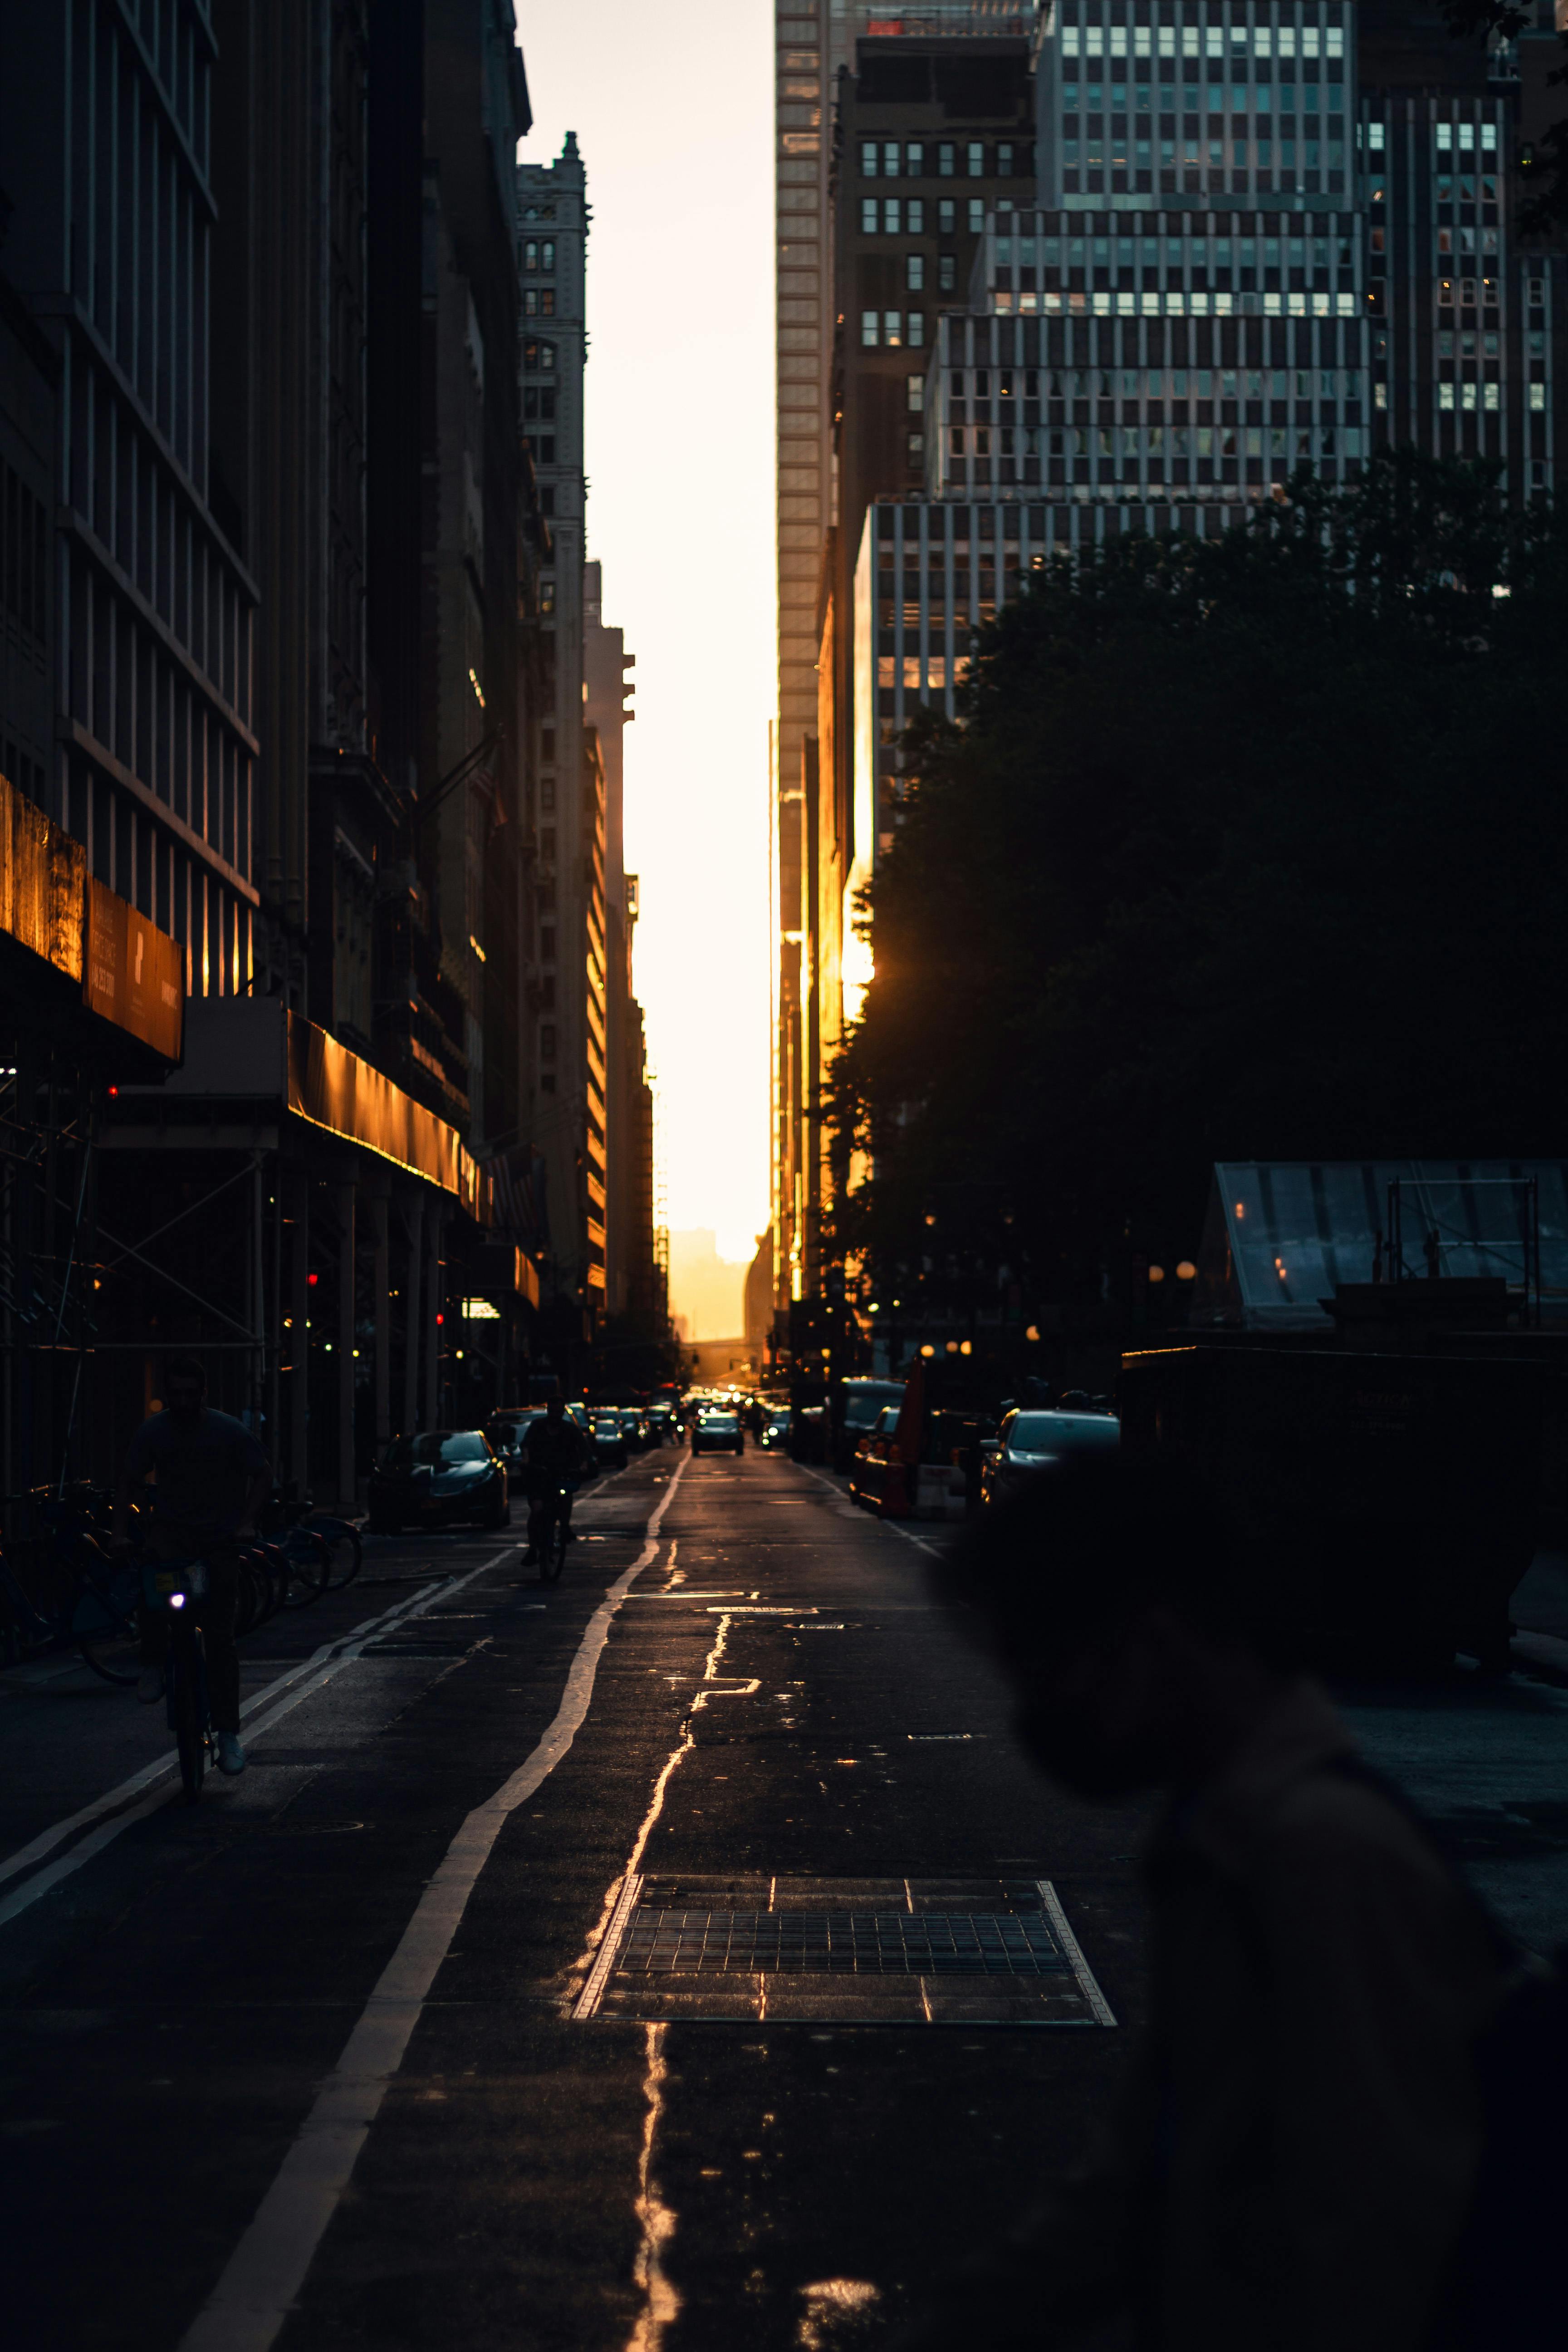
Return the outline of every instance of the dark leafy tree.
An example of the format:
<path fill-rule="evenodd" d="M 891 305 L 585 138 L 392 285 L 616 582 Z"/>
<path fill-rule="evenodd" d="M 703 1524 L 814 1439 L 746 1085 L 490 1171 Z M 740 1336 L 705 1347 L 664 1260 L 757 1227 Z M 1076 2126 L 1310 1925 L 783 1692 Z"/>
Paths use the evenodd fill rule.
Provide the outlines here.
<path fill-rule="evenodd" d="M 1524 235 L 1546 236 L 1568 225 L 1568 65 L 1548 76 L 1549 85 L 1565 89 L 1563 113 L 1518 158 L 1524 198 L 1518 223 Z M 1440 0 L 1442 14 L 1454 38 L 1511 40 L 1537 26 L 1536 12 L 1511 0 Z"/>
<path fill-rule="evenodd" d="M 980 635 L 957 726 L 925 712 L 905 739 L 911 781 L 905 817 L 868 898 L 877 966 L 863 1014 L 837 1062 L 830 1100 L 839 1144 L 871 1172 L 839 1199 L 832 1233 L 883 1295 L 979 1298 L 1016 1282 L 1026 1303 L 1085 1301 L 1119 1276 L 1130 1243 L 1178 1255 L 1195 1247 L 1210 1163 L 1222 1157 L 1531 1152 L 1568 1148 L 1568 927 L 1563 917 L 1568 856 L 1560 666 L 1568 599 L 1563 533 L 1546 513 L 1510 513 L 1489 470 L 1404 454 L 1374 461 L 1363 484 L 1336 493 L 1300 477 L 1288 499 L 1216 541 L 1124 536 L 1047 569 Z"/>

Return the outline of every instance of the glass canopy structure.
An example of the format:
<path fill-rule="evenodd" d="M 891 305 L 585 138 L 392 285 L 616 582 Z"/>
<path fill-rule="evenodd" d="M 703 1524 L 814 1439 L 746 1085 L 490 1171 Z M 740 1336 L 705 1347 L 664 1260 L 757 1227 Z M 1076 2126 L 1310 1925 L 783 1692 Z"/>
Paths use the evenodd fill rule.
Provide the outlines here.
<path fill-rule="evenodd" d="M 1194 1290 L 1192 1323 L 1267 1329 L 1320 1329 L 1331 1324 L 1326 1305 L 1341 1284 L 1410 1281 L 1426 1277 L 1504 1279 L 1545 1322 L 1568 1320 L 1568 1168 L 1562 1161 L 1494 1160 L 1468 1162 L 1393 1160 L 1384 1161 L 1216 1163 Z"/>

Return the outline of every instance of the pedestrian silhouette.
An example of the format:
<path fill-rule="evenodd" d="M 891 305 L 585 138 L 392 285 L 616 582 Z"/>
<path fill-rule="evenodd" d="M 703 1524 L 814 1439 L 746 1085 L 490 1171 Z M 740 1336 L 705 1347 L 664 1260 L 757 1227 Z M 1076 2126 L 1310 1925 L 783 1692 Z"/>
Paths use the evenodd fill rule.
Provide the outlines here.
<path fill-rule="evenodd" d="M 1266 1576 L 1246 1570 L 1223 1517 L 1197 1484 L 1150 1463 L 1100 1457 L 1060 1467 L 992 1517 L 943 1579 L 984 1630 L 1016 1691 L 1018 1731 L 1037 1762 L 1076 1794 L 1115 1801 L 1158 1790 L 1166 1801 L 1143 1862 L 1151 1914 L 1151 2019 L 1110 2125 L 1083 2164 L 983 2261 L 952 2276 L 910 2345 L 1129 2346 L 1182 2352 L 1417 2352 L 1433 2346 L 1471 2205 L 1484 2139 L 1476 2053 L 1502 1989 L 1499 1953 L 1485 1916 L 1399 1796 L 1370 1772 L 1323 1687 L 1294 1666 L 1289 1627 L 1273 1617 Z"/>

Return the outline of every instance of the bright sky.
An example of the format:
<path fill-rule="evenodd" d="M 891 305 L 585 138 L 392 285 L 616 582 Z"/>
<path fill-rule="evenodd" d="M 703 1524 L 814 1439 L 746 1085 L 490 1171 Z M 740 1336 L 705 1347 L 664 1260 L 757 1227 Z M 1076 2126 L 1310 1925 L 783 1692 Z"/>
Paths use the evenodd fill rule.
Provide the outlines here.
<path fill-rule="evenodd" d="M 723 1257 L 749 1260 L 768 1214 L 769 928 L 767 727 L 774 704 L 772 81 L 771 0 L 516 0 L 535 127 L 521 150 L 525 161 L 551 161 L 574 129 L 586 166 L 590 205 L 587 403 L 588 554 L 604 562 L 605 622 L 624 627 L 636 661 L 636 722 L 626 733 L 626 864 L 642 883 L 635 982 L 647 1015 L 671 1228 L 713 1228 Z"/>

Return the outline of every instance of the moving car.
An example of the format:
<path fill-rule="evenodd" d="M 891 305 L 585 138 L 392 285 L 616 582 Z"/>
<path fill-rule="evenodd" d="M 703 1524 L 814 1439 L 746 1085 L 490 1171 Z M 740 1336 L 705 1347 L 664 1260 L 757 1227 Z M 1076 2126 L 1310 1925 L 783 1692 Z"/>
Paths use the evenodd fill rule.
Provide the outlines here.
<path fill-rule="evenodd" d="M 607 1411 L 590 1414 L 594 1444 L 598 1465 L 624 1468 L 629 1460 L 629 1450 L 624 1418 L 620 1412 Z"/>
<path fill-rule="evenodd" d="M 647 1415 L 639 1409 L 621 1408 L 620 1418 L 628 1446 L 636 1450 L 642 1450 L 653 1442 Z"/>
<path fill-rule="evenodd" d="M 656 1402 L 648 1407 L 647 1416 L 649 1431 L 649 1444 L 662 1445 L 675 1438 L 678 1433 L 677 1412 L 674 1405 L 663 1402 Z"/>
<path fill-rule="evenodd" d="M 522 1450 L 530 1429 L 538 1422 L 547 1417 L 542 1407 L 508 1411 L 493 1418 L 486 1433 L 494 1450 L 501 1456 L 508 1473 L 509 1490 L 520 1491 L 524 1476 Z"/>
<path fill-rule="evenodd" d="M 395 1533 L 405 1525 L 437 1526 L 466 1520 L 496 1529 L 510 1524 L 507 1468 L 482 1430 L 425 1432 L 392 1440 L 370 1479 L 368 1497 L 369 1521 L 373 1533 Z"/>
<path fill-rule="evenodd" d="M 694 1425 L 691 1443 L 693 1454 L 709 1451 L 731 1451 L 739 1454 L 744 1452 L 744 1433 L 737 1414 L 710 1410 L 702 1413 Z"/>
<path fill-rule="evenodd" d="M 759 1446 L 764 1450 L 786 1450 L 791 1433 L 792 1417 L 788 1409 L 773 1408 L 769 1411 L 763 1421 L 758 1438 Z"/>
<path fill-rule="evenodd" d="M 1006 1414 L 995 1440 L 984 1445 L 980 1496 L 984 1507 L 998 1503 L 1036 1475 L 1075 1454 L 1117 1449 L 1121 1437 L 1120 1423 L 1112 1413 L 1103 1412 L 1023 1409 Z"/>

